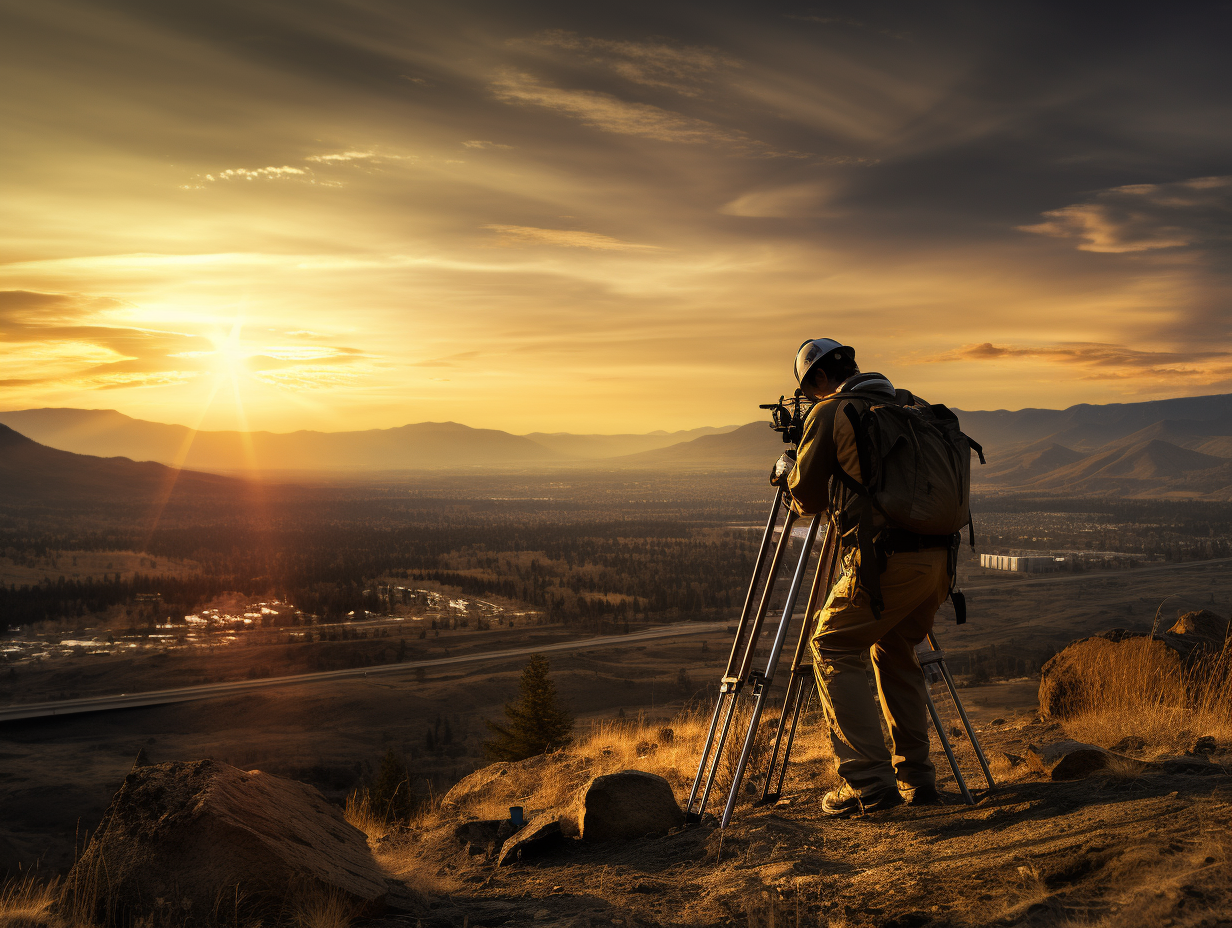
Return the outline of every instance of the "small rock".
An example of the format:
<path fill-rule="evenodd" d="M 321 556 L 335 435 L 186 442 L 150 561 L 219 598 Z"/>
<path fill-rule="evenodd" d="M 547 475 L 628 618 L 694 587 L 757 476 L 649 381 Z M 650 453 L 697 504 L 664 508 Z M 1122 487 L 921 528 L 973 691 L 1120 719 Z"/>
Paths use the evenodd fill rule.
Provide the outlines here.
<path fill-rule="evenodd" d="M 684 817 L 667 780 L 658 775 L 636 770 L 627 770 L 595 778 L 586 789 L 577 814 L 582 838 L 587 841 L 626 840 L 664 833 L 684 823 Z"/>
<path fill-rule="evenodd" d="M 1193 756 L 1167 757 L 1157 759 L 1156 763 L 1163 773 L 1172 775 L 1209 776 L 1222 774 L 1224 770 L 1222 766 L 1211 762 L 1205 755 Z"/>
<path fill-rule="evenodd" d="M 526 825 L 525 821 L 522 826 L 515 825 L 511 819 L 500 820 L 495 839 L 499 843 L 503 843 L 518 832 Z"/>
<path fill-rule="evenodd" d="M 989 723 L 992 725 L 1002 725 L 1006 724 L 1006 719 L 1002 718 L 995 718 Z"/>
<path fill-rule="evenodd" d="M 1099 770 L 1105 769 L 1113 755 L 1101 749 L 1083 749 L 1074 751 L 1066 755 L 1052 770 L 1050 776 L 1054 781 L 1073 780 L 1083 779 Z"/>
<path fill-rule="evenodd" d="M 1200 755 L 1209 756 L 1217 753 L 1217 746 L 1216 739 L 1212 736 L 1203 736 L 1198 738 L 1188 753 L 1195 755 Z"/>
<path fill-rule="evenodd" d="M 1022 756 L 1008 752 L 994 752 L 989 758 L 990 762 L 1000 761 L 1012 769 L 1022 765 L 1026 762 Z"/>
<path fill-rule="evenodd" d="M 497 857 L 497 866 L 502 866 L 543 853 L 564 840 L 558 816 L 545 815 L 532 820 L 515 835 L 504 842 Z"/>
<path fill-rule="evenodd" d="M 481 848 L 498 840 L 498 833 L 503 821 L 499 820 L 470 820 L 460 823 L 454 830 L 454 835 L 460 844 L 472 847 L 477 846 Z"/>
<path fill-rule="evenodd" d="M 1041 773 L 1046 774 L 1053 780 L 1068 780 L 1081 779 L 1107 766 L 1109 760 L 1113 755 L 1101 747 L 1071 740 L 1041 746 L 1029 745 L 1027 751 L 1027 759 L 1032 768 Z"/>
<path fill-rule="evenodd" d="M 1123 738 L 1110 748 L 1112 751 L 1121 752 L 1134 752 L 1141 751 L 1145 748 L 1146 742 L 1142 737 L 1134 735 L 1130 735 Z"/>
<path fill-rule="evenodd" d="M 674 730 L 669 727 L 660 728 L 657 734 L 657 739 L 660 744 L 671 744 L 674 739 Z"/>

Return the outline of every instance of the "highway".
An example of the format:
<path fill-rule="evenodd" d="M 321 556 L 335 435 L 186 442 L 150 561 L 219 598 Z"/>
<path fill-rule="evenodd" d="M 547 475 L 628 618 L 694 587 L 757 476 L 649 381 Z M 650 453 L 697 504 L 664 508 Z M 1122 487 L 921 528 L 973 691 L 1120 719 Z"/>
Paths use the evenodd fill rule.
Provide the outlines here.
<path fill-rule="evenodd" d="M 227 696 L 255 690 L 348 678 L 403 674 L 422 668 L 426 669 L 461 664 L 503 660 L 533 654 L 629 647 L 640 642 L 710 633 L 725 629 L 731 623 L 725 622 L 683 623 L 653 628 L 629 634 L 563 641 L 503 650 L 470 653 L 427 660 L 252 680 L 237 681 L 137 693 L 13 705 L 0 707 L 0 722 L 73 715 L 118 709 L 154 706 Z"/>

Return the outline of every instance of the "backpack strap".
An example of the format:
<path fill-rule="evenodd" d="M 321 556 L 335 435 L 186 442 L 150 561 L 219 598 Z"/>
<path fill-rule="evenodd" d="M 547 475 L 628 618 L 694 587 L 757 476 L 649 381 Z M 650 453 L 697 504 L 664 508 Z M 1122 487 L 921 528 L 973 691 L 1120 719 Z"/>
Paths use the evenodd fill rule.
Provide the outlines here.
<path fill-rule="evenodd" d="M 886 566 L 886 552 L 876 543 L 879 533 L 873 521 L 876 504 L 867 486 L 857 481 L 836 462 L 836 473 L 841 483 L 856 495 L 860 507 L 856 531 L 856 540 L 860 556 L 859 571 L 859 585 L 868 593 L 874 617 L 879 621 L 884 603 L 881 590 L 880 577 Z M 862 417 L 849 402 L 843 410 L 852 426 L 862 476 L 866 482 L 872 473 L 869 449 L 862 425 Z"/>

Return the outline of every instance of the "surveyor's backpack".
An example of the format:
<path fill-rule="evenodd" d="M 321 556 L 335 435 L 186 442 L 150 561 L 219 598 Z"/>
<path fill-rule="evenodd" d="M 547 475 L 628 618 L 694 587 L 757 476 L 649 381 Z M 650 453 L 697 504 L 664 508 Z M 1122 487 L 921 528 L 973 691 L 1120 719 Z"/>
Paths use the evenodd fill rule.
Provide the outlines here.
<path fill-rule="evenodd" d="M 853 427 L 863 480 L 862 484 L 840 470 L 840 481 L 855 494 L 856 539 L 861 551 L 861 583 L 868 591 L 878 615 L 882 606 L 879 576 L 884 567 L 884 551 L 877 551 L 873 543 L 883 530 L 873 514 L 879 514 L 888 526 L 936 540 L 968 528 L 970 544 L 974 547 L 974 531 L 970 508 L 970 456 L 973 449 L 984 464 L 983 447 L 961 432 L 957 416 L 944 405 L 929 405 L 905 390 L 898 390 L 893 401 L 885 394 L 855 390 L 845 396 L 869 403 L 861 413 L 852 403 L 843 408 Z M 951 587 L 956 573 L 956 543 L 950 562 Z M 956 610 L 960 610 L 959 621 L 965 620 L 960 598 L 955 596 Z"/>

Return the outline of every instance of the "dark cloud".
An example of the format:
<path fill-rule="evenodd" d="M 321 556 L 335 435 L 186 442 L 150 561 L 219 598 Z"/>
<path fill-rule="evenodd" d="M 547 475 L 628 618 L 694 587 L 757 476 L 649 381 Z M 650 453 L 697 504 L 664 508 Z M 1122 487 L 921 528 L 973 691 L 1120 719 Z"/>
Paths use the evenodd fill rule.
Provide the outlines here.
<path fill-rule="evenodd" d="M 1121 253 L 1193 247 L 1225 248 L 1232 243 L 1232 175 L 1189 179 L 1173 183 L 1128 185 L 1101 192 L 1086 202 L 1047 211 L 1045 222 L 1021 227 L 1025 231 L 1074 240 L 1079 249 L 1092 252 Z"/>

